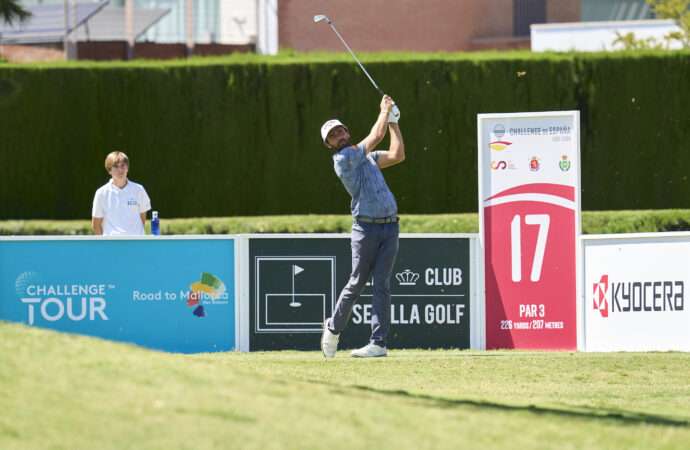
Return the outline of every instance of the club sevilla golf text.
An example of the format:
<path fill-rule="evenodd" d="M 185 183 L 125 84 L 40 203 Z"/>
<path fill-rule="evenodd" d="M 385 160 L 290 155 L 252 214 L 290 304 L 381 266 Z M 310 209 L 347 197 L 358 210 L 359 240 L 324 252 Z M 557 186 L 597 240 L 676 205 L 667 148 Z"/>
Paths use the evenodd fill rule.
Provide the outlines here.
<path fill-rule="evenodd" d="M 461 304 L 428 304 L 424 305 L 410 304 L 395 304 L 391 306 L 391 324 L 406 325 L 424 324 L 431 325 L 451 325 L 460 324 L 465 312 L 465 305 Z M 373 309 L 371 304 L 355 304 L 352 311 L 354 324 L 371 324 Z"/>

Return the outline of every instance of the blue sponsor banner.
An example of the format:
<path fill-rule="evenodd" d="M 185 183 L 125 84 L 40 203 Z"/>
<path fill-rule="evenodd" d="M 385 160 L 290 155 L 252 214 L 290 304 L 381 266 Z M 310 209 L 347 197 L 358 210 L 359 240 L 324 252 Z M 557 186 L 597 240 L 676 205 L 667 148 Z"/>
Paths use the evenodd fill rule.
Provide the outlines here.
<path fill-rule="evenodd" d="M 156 238 L 129 240 L 0 240 L 0 319 L 63 331 L 128 342 L 159 350 L 187 353 L 225 351 L 235 349 L 235 273 L 234 260 L 235 244 L 233 239 L 175 239 Z"/>

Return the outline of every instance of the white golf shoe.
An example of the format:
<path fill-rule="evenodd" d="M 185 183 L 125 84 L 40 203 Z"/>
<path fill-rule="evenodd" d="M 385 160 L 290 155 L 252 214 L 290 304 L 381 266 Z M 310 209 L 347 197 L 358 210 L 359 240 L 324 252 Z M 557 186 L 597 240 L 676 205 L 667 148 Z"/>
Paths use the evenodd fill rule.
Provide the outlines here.
<path fill-rule="evenodd" d="M 370 343 L 365 346 L 361 348 L 352 351 L 351 354 L 352 357 L 368 358 L 369 357 L 383 357 L 387 356 L 387 348 L 371 343 Z"/>
<path fill-rule="evenodd" d="M 321 347 L 323 354 L 325 358 L 333 358 L 336 354 L 339 338 L 339 334 L 335 334 L 330 331 L 328 327 L 328 320 L 325 320 L 323 326 L 323 331 L 321 341 Z"/>

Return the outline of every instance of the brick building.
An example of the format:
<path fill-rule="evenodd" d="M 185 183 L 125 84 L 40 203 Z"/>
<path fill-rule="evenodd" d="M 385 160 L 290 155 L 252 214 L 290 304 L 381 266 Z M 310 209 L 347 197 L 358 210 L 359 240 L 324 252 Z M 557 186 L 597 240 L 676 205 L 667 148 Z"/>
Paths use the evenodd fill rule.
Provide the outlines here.
<path fill-rule="evenodd" d="M 165 16 L 137 35 L 133 55 L 140 58 L 179 58 L 191 53 L 198 55 L 253 51 L 272 54 L 279 48 L 301 51 L 343 51 L 341 44 L 325 24 L 313 24 L 314 14 L 325 14 L 332 18 L 355 51 L 395 51 L 450 52 L 495 49 L 530 48 L 530 24 L 610 20 L 626 20 L 652 17 L 645 0 L 133 0 L 136 14 L 152 14 L 155 9 L 168 12 Z M 125 0 L 110 0 L 110 4 L 72 34 L 76 41 L 78 57 L 92 59 L 124 59 L 127 54 L 124 19 L 120 18 Z M 62 59 L 63 32 L 59 30 L 52 41 L 9 41 L 0 24 L 0 57 L 16 61 Z M 64 0 L 22 0 L 25 5 L 58 5 L 61 12 Z M 85 7 L 94 4 L 94 0 L 77 0 Z M 191 44 L 195 51 L 188 51 Z"/>
<path fill-rule="evenodd" d="M 529 48 L 529 25 L 533 23 L 566 22 L 576 22 L 581 20 L 581 0 L 348 0 L 280 0 L 278 14 L 280 47 L 301 51 L 322 50 L 342 50 L 341 44 L 327 27 L 313 24 L 312 19 L 314 14 L 327 14 L 347 38 L 349 44 L 359 51 L 381 51 L 390 50 L 413 51 L 465 51 L 486 49 Z"/>

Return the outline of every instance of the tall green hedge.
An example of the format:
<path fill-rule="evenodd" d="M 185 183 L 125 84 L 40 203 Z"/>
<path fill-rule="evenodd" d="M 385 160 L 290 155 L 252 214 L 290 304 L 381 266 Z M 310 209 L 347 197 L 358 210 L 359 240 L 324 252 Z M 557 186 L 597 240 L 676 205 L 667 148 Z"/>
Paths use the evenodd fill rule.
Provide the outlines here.
<path fill-rule="evenodd" d="M 583 111 L 582 164 L 583 209 L 644 209 L 685 208 L 690 205 L 690 73 L 690 52 L 676 53 L 629 54 L 622 56 L 602 54 L 576 60 L 577 84 L 579 108 Z"/>
<path fill-rule="evenodd" d="M 130 179 L 143 183 L 162 217 L 184 217 L 347 212 L 350 200 L 334 174 L 329 153 L 320 143 L 319 126 L 329 117 L 341 117 L 356 137 L 365 136 L 377 114 L 379 98 L 357 66 L 344 55 L 306 55 L 274 58 L 249 57 L 187 62 L 115 64 L 90 63 L 29 66 L 3 65 L 0 71 L 0 219 L 70 219 L 90 217 L 93 192 L 109 178 L 103 167 L 105 155 L 116 148 L 125 151 L 131 158 Z M 372 75 L 396 100 L 403 112 L 401 123 L 408 157 L 405 163 L 385 171 L 403 213 L 476 212 L 477 200 L 476 113 L 581 109 L 583 210 L 690 208 L 690 188 L 687 177 L 690 160 L 690 53 L 669 53 L 569 55 L 501 54 L 365 55 L 365 62 Z"/>

